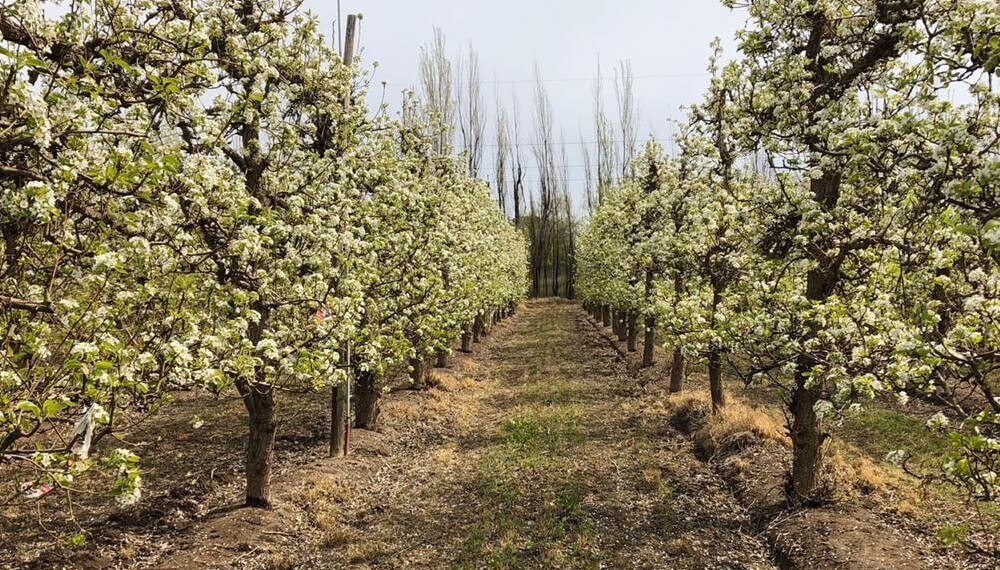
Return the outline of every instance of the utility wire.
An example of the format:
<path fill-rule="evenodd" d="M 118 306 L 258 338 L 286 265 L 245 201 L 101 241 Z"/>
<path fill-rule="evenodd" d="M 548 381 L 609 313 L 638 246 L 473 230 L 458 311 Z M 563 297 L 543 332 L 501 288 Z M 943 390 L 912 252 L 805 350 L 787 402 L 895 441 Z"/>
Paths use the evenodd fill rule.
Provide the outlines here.
<path fill-rule="evenodd" d="M 695 73 L 681 73 L 646 75 L 641 75 L 633 76 L 633 79 L 639 80 L 644 79 L 675 79 L 682 78 L 709 77 L 711 73 L 703 72 Z M 598 79 L 594 77 L 579 77 L 577 78 L 560 78 L 540 79 L 542 83 L 593 82 Z M 480 82 L 483 84 L 528 84 L 535 83 L 540 80 L 534 79 L 520 79 L 516 80 L 486 80 Z M 383 83 L 387 86 L 408 86 L 415 85 L 417 82 L 389 82 L 387 81 Z M 599 77 L 601 81 L 608 80 L 613 81 L 618 78 L 615 76 Z"/>
<path fill-rule="evenodd" d="M 601 141 L 593 141 L 556 142 L 544 143 L 512 143 L 512 149 L 517 146 L 530 147 L 535 147 L 548 145 L 551 146 L 571 146 L 591 144 L 597 144 Z M 645 138 L 639 138 L 636 142 L 641 145 L 650 140 L 658 142 L 671 142 L 673 139 L 665 138 L 655 138 L 651 139 Z M 620 144 L 627 141 L 621 140 L 613 140 L 607 142 L 614 144 Z M 499 145 L 493 144 L 481 145 L 485 148 L 495 148 Z"/>

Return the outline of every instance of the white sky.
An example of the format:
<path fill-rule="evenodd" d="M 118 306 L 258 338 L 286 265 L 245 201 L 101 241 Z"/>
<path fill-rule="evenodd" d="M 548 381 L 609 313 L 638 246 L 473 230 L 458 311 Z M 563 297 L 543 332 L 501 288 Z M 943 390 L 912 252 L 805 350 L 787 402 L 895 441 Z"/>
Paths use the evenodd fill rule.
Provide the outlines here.
<path fill-rule="evenodd" d="M 672 130 L 667 120 L 683 117 L 681 107 L 699 100 L 708 82 L 706 67 L 712 38 L 719 36 L 723 40 L 727 56 L 734 55 L 734 32 L 743 25 L 745 14 L 728 10 L 715 0 L 341 0 L 342 14 L 362 13 L 360 40 L 365 65 L 378 60 L 369 102 L 375 107 L 382 98 L 381 81 L 387 82 L 385 97 L 396 113 L 402 89 L 416 84 L 420 48 L 432 39 L 434 26 L 440 27 L 447 37 L 449 51 L 456 55 L 471 43 L 479 54 L 489 115 L 488 143 L 492 143 L 493 103 L 497 89 L 505 101 L 518 96 L 522 119 L 522 140 L 532 135 L 533 65 L 538 62 L 555 111 L 556 127 L 571 145 L 567 150 L 571 185 L 578 207 L 582 205 L 583 171 L 579 147 L 581 139 L 593 141 L 593 81 L 600 58 L 604 77 L 613 77 L 615 64 L 621 60 L 631 60 L 640 115 L 639 127 L 640 143 L 651 134 L 663 141 L 668 150 Z M 318 15 L 328 31 L 337 19 L 337 0 L 306 0 L 305 7 Z M 611 79 L 605 81 L 605 101 L 613 105 L 613 88 Z M 484 174 L 492 169 L 491 148 L 485 149 Z M 537 178 L 534 167 L 528 171 L 528 181 Z"/>

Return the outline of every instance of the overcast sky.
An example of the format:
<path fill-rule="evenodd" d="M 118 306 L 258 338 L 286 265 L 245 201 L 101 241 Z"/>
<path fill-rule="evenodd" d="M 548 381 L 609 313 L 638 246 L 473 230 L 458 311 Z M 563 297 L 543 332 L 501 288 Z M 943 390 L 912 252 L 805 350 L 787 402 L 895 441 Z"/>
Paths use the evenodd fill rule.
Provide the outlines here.
<path fill-rule="evenodd" d="M 593 79 L 600 59 L 605 76 L 612 78 L 617 61 L 631 61 L 640 113 L 640 142 L 650 134 L 663 140 L 670 137 L 669 119 L 682 117 L 681 107 L 699 99 L 708 83 L 706 68 L 712 38 L 721 37 L 728 55 L 733 55 L 733 34 L 742 25 L 746 15 L 726 9 L 716 0 L 341 0 L 342 14 L 363 13 L 360 38 L 365 65 L 378 62 L 369 99 L 374 106 L 382 99 L 381 82 L 386 82 L 386 99 L 396 113 L 402 89 L 416 84 L 420 48 L 431 40 L 434 26 L 440 27 L 447 37 L 449 51 L 455 56 L 471 43 L 478 52 L 491 119 L 496 90 L 506 102 L 517 95 L 523 118 L 522 138 L 530 137 L 534 63 L 539 65 L 556 114 L 556 128 L 572 146 L 568 148 L 569 175 L 579 205 L 583 184 L 579 142 L 593 140 Z M 329 31 L 337 18 L 337 0 L 306 0 L 306 7 L 318 15 Z M 613 102 L 612 81 L 605 81 L 606 100 Z M 488 169 L 493 161 L 490 155 L 483 161 Z"/>

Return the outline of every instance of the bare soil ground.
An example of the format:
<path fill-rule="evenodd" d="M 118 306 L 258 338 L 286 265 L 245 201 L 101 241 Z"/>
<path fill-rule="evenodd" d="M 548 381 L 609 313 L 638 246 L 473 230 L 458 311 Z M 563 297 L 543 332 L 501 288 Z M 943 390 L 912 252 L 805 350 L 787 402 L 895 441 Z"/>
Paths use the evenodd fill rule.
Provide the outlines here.
<path fill-rule="evenodd" d="M 640 382 L 575 304 L 536 300 L 494 330 L 473 356 L 457 356 L 449 369 L 435 371 L 437 387 L 424 393 L 397 391 L 385 397 L 381 432 L 354 432 L 355 453 L 343 460 L 325 458 L 326 396 L 288 397 L 283 402 L 275 483 L 276 507 L 267 511 L 235 508 L 241 490 L 242 416 L 238 401 L 190 397 L 165 411 L 128 439 L 144 451 L 147 495 L 137 508 L 115 508 L 98 495 L 80 497 L 72 520 L 63 513 L 61 498 L 46 499 L 34 507 L 5 509 L 0 519 L 0 567 L 60 568 L 774 568 L 766 545 L 713 468 L 696 457 L 689 439 L 674 430 L 646 421 L 635 395 Z M 61 545 L 57 537 L 83 530 L 89 541 L 81 550 Z M 198 431 L 188 427 L 196 415 L 206 422 Z"/>

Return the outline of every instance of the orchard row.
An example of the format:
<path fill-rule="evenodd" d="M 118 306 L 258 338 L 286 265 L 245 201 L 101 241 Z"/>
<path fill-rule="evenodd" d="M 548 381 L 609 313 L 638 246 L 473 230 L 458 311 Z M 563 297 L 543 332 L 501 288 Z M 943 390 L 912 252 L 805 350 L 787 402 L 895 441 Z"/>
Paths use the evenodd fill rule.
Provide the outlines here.
<path fill-rule="evenodd" d="M 527 243 L 492 201 L 485 184 L 468 176 L 461 162 L 431 149 L 436 127 L 418 111 L 394 121 L 365 107 L 360 74 L 325 43 L 315 18 L 300 11 L 296 2 L 260 1 L 129 2 L 112 0 L 67 5 L 62 15 L 45 14 L 42 1 L 27 0 L 0 8 L 0 252 L 0 462 L 31 474 L 29 488 L 47 484 L 72 489 L 83 472 L 102 466 L 119 472 L 116 493 L 124 504 L 139 499 L 141 479 L 138 456 L 126 448 L 91 454 L 91 447 L 134 413 L 157 408 L 179 390 L 237 391 L 248 413 L 247 504 L 268 504 L 278 391 L 313 391 L 345 385 L 350 370 L 358 379 L 359 422 L 371 422 L 388 374 L 450 351 L 461 335 L 515 306 L 527 292 Z"/>
<path fill-rule="evenodd" d="M 680 128 L 675 157 L 651 143 L 635 162 L 631 178 L 606 190 L 579 241 L 577 293 L 594 313 L 615 324 L 634 347 L 644 335 L 648 362 L 657 333 L 674 352 L 672 389 L 681 389 L 686 361 L 708 366 L 714 408 L 725 407 L 724 366 L 749 385 L 776 392 L 785 404 L 794 453 L 788 495 L 798 505 L 813 499 L 818 489 L 823 444 L 843 416 L 876 397 L 921 398 L 940 406 L 929 426 L 952 434 L 935 470 L 979 499 L 995 500 L 1000 490 L 1000 248 L 1000 94 L 996 89 L 1000 23 L 994 3 L 971 0 L 886 2 L 770 0 L 750 3 L 748 25 L 739 35 L 739 58 L 722 66 L 717 48 L 709 91 Z"/>

